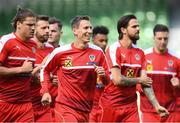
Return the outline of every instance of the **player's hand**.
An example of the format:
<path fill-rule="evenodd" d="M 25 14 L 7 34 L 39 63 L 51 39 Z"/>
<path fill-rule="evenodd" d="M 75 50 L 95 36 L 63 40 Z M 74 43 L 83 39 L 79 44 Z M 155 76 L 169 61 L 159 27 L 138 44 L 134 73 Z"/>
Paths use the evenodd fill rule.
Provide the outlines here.
<path fill-rule="evenodd" d="M 139 83 L 145 86 L 151 86 L 153 81 L 152 80 L 151 78 L 147 76 L 142 76 L 144 77 L 140 77 Z"/>
<path fill-rule="evenodd" d="M 105 71 L 103 67 L 96 66 L 94 63 L 95 71 L 99 77 L 101 77 L 105 76 Z"/>
<path fill-rule="evenodd" d="M 52 85 L 54 86 L 58 86 L 58 82 L 59 82 L 57 75 L 52 75 Z"/>
<path fill-rule="evenodd" d="M 177 76 L 176 78 L 174 74 L 170 81 L 172 82 L 170 83 L 174 86 L 172 87 L 179 88 L 180 88 L 179 78 L 178 80 Z"/>
<path fill-rule="evenodd" d="M 159 106 L 155 108 L 157 112 L 160 116 L 161 117 L 167 117 L 169 114 L 168 110 L 165 108 L 161 106 Z"/>
<path fill-rule="evenodd" d="M 41 100 L 42 105 L 45 106 L 49 105 L 52 101 L 51 99 L 51 95 L 48 93 L 44 93 Z"/>
<path fill-rule="evenodd" d="M 29 73 L 33 71 L 33 65 L 31 61 L 25 60 L 23 64 L 20 68 L 21 73 Z"/>

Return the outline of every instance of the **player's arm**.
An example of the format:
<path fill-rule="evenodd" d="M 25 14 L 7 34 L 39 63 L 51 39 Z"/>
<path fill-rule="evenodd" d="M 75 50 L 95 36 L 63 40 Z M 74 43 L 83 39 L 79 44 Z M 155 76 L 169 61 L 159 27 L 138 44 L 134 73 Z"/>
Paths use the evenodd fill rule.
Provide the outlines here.
<path fill-rule="evenodd" d="M 1 64 L 3 63 L 0 63 L 0 75 L 2 76 L 6 76 L 18 74 L 23 73 L 30 73 L 33 69 L 33 65 L 31 61 L 25 60 L 27 61 L 23 61 L 25 62 L 21 65 L 23 66 L 18 67 L 8 68 L 9 67 L 5 67 Z"/>
<path fill-rule="evenodd" d="M 142 77 L 130 78 L 126 77 L 121 74 L 121 71 L 119 67 L 114 67 L 112 68 L 111 69 L 112 80 L 114 84 L 114 85 L 119 86 L 134 86 L 139 83 L 144 85 L 149 86 L 152 84 L 152 80 L 148 77 Z"/>
<path fill-rule="evenodd" d="M 161 117 L 167 116 L 169 113 L 164 107 L 160 106 L 160 105 L 155 96 L 152 86 L 150 86 L 142 85 L 143 92 L 144 92 L 150 102 L 153 106 L 157 112 Z M 143 77 L 147 76 L 145 70 L 142 70 L 141 73 L 142 78 Z"/>
<path fill-rule="evenodd" d="M 50 96 L 48 86 L 51 81 L 51 77 L 50 74 L 53 70 L 53 69 L 57 67 L 56 65 L 56 61 L 55 54 L 56 53 L 52 52 L 45 62 L 45 63 L 42 67 L 40 71 L 40 75 L 41 87 L 42 87 L 40 91 L 40 92 L 42 96 L 42 97 L 41 101 L 43 105 L 46 105 L 51 103 L 51 94 Z"/>

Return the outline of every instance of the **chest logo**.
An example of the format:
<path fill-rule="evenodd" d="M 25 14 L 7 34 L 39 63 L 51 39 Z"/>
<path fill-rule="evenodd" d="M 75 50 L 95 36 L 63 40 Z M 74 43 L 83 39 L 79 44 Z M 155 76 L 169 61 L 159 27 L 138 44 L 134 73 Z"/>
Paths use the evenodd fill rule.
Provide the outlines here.
<path fill-rule="evenodd" d="M 148 64 L 146 68 L 147 71 L 152 71 L 153 69 L 153 68 L 152 64 Z"/>
<path fill-rule="evenodd" d="M 65 60 L 64 66 L 67 67 L 71 67 L 72 65 L 72 60 Z"/>
<path fill-rule="evenodd" d="M 94 61 L 95 59 L 95 55 L 89 55 L 89 57 L 90 61 Z"/>
<path fill-rule="evenodd" d="M 173 61 L 172 60 L 168 60 L 168 66 L 172 67 L 173 65 Z"/>
<path fill-rule="evenodd" d="M 126 77 L 130 78 L 134 77 L 134 70 L 132 69 L 128 69 L 127 72 Z"/>
<path fill-rule="evenodd" d="M 135 54 L 135 58 L 138 62 L 140 59 L 140 55 L 139 54 Z"/>

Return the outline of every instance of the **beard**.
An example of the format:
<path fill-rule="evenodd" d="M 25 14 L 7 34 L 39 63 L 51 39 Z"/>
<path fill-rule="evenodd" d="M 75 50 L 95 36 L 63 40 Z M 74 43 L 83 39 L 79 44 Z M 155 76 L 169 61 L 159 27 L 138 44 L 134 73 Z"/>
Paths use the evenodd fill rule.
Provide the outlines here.
<path fill-rule="evenodd" d="M 133 35 L 135 36 L 129 35 L 129 37 L 132 41 L 133 44 L 137 44 L 137 40 L 139 40 L 139 34 L 137 35 Z"/>
<path fill-rule="evenodd" d="M 36 33 L 36 36 L 38 40 L 42 43 L 46 42 L 48 40 L 48 36 L 44 35 L 39 35 L 41 34 Z"/>

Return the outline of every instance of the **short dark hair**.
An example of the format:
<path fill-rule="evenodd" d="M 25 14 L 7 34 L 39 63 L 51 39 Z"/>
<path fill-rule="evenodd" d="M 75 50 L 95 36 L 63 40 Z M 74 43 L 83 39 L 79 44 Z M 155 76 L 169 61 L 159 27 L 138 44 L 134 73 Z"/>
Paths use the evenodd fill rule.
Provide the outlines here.
<path fill-rule="evenodd" d="M 131 14 L 123 16 L 118 20 L 117 25 L 117 30 L 119 34 L 119 39 L 122 39 L 122 35 L 123 37 L 121 30 L 122 26 L 123 28 L 127 28 L 130 20 L 133 19 L 137 19 L 135 15 Z"/>
<path fill-rule="evenodd" d="M 85 20 L 89 21 L 90 19 L 90 17 L 85 15 L 81 16 L 78 16 L 74 17 L 71 21 L 71 26 L 72 28 L 76 28 L 79 27 L 80 21 Z"/>
<path fill-rule="evenodd" d="M 42 21 L 49 21 L 49 16 L 45 15 L 38 15 L 36 21 L 36 22 L 44 20 Z"/>
<path fill-rule="evenodd" d="M 23 22 L 24 21 L 26 17 L 36 17 L 36 14 L 34 13 L 29 9 L 20 7 L 19 5 L 17 8 L 17 12 L 13 19 L 12 20 L 12 25 L 14 28 L 15 30 L 16 28 L 18 20 L 19 22 Z"/>
<path fill-rule="evenodd" d="M 51 17 L 49 20 L 49 24 L 53 24 L 57 23 L 60 30 L 61 30 L 63 26 L 60 20 L 54 17 Z"/>
<path fill-rule="evenodd" d="M 153 32 L 154 36 L 156 32 L 169 32 L 169 30 L 167 26 L 162 24 L 156 24 L 154 27 Z"/>
<path fill-rule="evenodd" d="M 105 26 L 97 26 L 93 28 L 93 32 L 92 37 L 93 37 L 98 34 L 101 34 L 108 35 L 109 31 L 109 29 Z"/>

